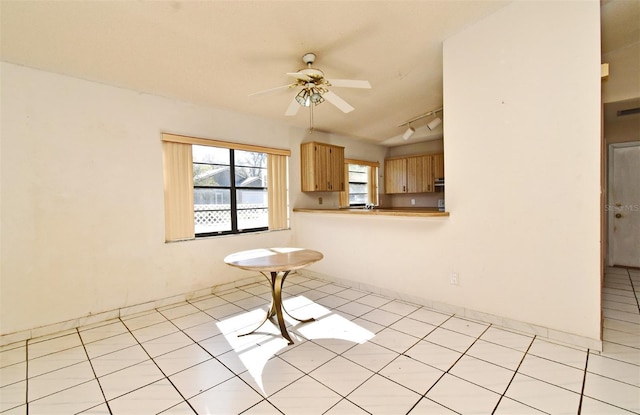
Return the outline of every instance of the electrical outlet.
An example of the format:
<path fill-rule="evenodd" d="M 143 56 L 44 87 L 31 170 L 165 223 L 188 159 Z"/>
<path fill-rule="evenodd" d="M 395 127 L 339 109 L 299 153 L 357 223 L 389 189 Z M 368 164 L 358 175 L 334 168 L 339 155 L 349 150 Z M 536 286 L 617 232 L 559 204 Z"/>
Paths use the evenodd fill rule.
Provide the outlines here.
<path fill-rule="evenodd" d="M 321 197 L 319 197 L 318 200 L 319 205 L 322 205 L 323 203 L 323 198 Z"/>
<path fill-rule="evenodd" d="M 459 283 L 459 277 L 458 273 L 454 272 L 452 272 L 450 278 L 450 284 L 453 285 L 458 285 Z"/>
<path fill-rule="evenodd" d="M 410 201 L 411 205 L 415 205 L 415 199 L 411 199 Z"/>

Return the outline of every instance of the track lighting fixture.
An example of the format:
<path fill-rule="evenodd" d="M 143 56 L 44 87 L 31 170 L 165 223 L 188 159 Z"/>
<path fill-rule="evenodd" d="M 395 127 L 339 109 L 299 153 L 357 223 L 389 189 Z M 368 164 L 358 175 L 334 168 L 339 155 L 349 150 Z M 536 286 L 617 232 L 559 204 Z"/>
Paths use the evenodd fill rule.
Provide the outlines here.
<path fill-rule="evenodd" d="M 408 125 L 408 128 L 401 137 L 406 141 L 415 133 L 415 129 L 411 125 L 411 123 L 423 118 L 434 115 L 438 113 L 443 111 L 443 108 L 438 108 L 440 109 L 433 110 L 413 118 L 399 125 L 398 127 Z M 426 125 L 429 130 L 433 130 L 442 124 L 442 118 L 437 116 Z"/>
<path fill-rule="evenodd" d="M 437 117 L 427 124 L 427 126 L 429 130 L 433 130 L 439 126 L 442 122 L 442 119 L 438 117 Z"/>
<path fill-rule="evenodd" d="M 402 137 L 405 141 L 409 139 L 415 132 L 415 129 L 413 128 L 409 125 L 408 129 L 405 132 Z"/>

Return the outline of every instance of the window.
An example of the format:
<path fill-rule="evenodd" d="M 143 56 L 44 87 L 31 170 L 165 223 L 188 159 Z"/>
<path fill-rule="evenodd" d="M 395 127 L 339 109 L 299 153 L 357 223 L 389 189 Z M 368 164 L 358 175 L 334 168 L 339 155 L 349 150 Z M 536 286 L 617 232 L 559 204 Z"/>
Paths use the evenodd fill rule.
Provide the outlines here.
<path fill-rule="evenodd" d="M 368 171 L 369 167 L 361 164 L 352 164 L 349 163 L 346 165 L 348 172 L 349 206 L 364 206 L 368 201 Z"/>
<path fill-rule="evenodd" d="M 340 192 L 340 207 L 357 206 L 363 206 L 369 203 L 376 205 L 378 204 L 377 179 L 379 163 L 360 160 L 347 159 L 345 162 L 345 173 L 347 177 L 345 178 L 348 183 L 348 191 Z"/>
<path fill-rule="evenodd" d="M 193 162 L 194 216 L 195 236 L 209 236 L 218 234 L 248 232 L 268 229 L 267 157 L 266 153 L 196 145 L 192 145 Z"/>
<path fill-rule="evenodd" d="M 191 239 L 198 237 L 288 228 L 287 160 L 291 151 L 167 134 L 163 134 L 163 160 L 165 196 L 165 232 L 167 241 Z"/>

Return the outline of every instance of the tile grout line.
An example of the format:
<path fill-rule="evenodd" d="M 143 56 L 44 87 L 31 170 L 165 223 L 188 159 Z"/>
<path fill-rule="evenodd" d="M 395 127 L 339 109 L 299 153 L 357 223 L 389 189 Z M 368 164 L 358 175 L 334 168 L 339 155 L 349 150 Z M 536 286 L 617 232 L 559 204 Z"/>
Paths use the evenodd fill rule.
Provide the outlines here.
<path fill-rule="evenodd" d="M 435 403 L 452 411 L 457 412 L 452 409 L 447 407 L 439 402 L 434 401 L 430 399 L 426 396 L 445 375 L 449 373 L 452 368 L 461 360 L 475 343 L 479 340 L 482 335 L 488 331 L 492 324 L 489 324 L 475 339 L 459 357 L 452 363 L 448 369 L 441 374 L 438 378 L 427 390 L 421 397 L 410 409 L 407 413 L 408 414 L 415 408 L 422 399 L 427 399 Z M 453 313 L 451 316 L 441 323 L 433 330 L 426 335 L 421 339 L 428 342 L 448 349 L 448 347 L 441 345 L 425 340 L 428 335 L 434 332 L 436 329 L 441 328 L 448 330 L 444 327 L 442 327 L 445 323 L 455 317 L 457 316 Z M 464 378 L 461 380 L 468 382 Z M 475 385 L 483 388 L 485 388 L 479 385 Z M 449 349 L 452 350 L 459 352 L 453 349 Z M 474 384 L 476 383 L 469 382 L 470 383 Z M 456 377 L 458 376 L 452 375 Z"/>
<path fill-rule="evenodd" d="M 95 371 L 94 366 L 92 360 L 89 355 L 82 337 L 78 328 L 76 328 L 76 331 L 81 343 L 86 356 L 89 363 L 95 379 L 100 389 L 101 393 L 110 415 L 113 415 L 111 408 L 105 394 L 101 383 L 99 382 L 97 374 Z M 99 406 L 99 404 L 87 409 L 90 409 Z"/>
<path fill-rule="evenodd" d="M 631 285 L 631 289 L 634 294 L 634 296 L 636 300 L 636 304 L 638 307 L 638 312 L 640 315 L 640 300 L 638 297 L 637 291 L 636 291 L 633 280 L 631 277 L 631 273 L 629 269 L 627 269 L 627 274 Z"/>
<path fill-rule="evenodd" d="M 467 353 L 480 338 L 483 335 L 493 326 L 490 323 L 483 331 L 461 355 L 448 369 L 438 380 L 438 382 L 447 374 L 448 374 L 464 381 L 492 392 L 494 392 L 488 389 L 481 385 L 479 385 L 450 373 L 450 372 L 455 366 L 463 357 L 467 355 Z M 496 408 L 499 403 L 501 399 L 502 395 L 501 396 L 496 404 Z M 436 381 L 429 390 L 431 390 L 437 383 Z M 455 317 L 455 315 L 452 315 L 451 318 Z M 427 391 L 424 396 L 426 398 Z"/>
<path fill-rule="evenodd" d="M 26 339 L 28 340 L 25 343 L 25 358 L 26 356 L 25 365 L 25 397 L 26 415 L 29 415 L 29 359 L 29 345 L 30 339 Z"/>
<path fill-rule="evenodd" d="M 311 373 L 316 370 L 337 358 L 340 357 L 349 361 L 350 362 L 367 370 L 371 370 L 357 362 L 356 362 L 342 355 L 357 346 L 359 344 L 355 344 L 347 349 L 339 353 L 337 353 L 321 344 L 316 343 L 313 339 L 304 339 L 330 352 L 335 353 L 335 356 L 326 362 L 315 368 L 308 373 L 303 372 L 305 377 L 307 376 L 316 381 L 325 387 L 334 392 L 341 398 L 333 405 L 324 412 L 326 413 L 343 401 L 347 401 L 365 412 L 371 413 L 359 405 L 348 398 L 348 394 L 349 395 L 363 385 L 377 374 L 379 372 L 373 372 L 364 380 L 350 392 L 345 395 L 333 389 L 319 380 L 312 376 Z M 308 289 L 308 291 L 319 291 L 327 295 L 324 297 L 331 296 L 335 296 L 349 301 L 344 304 L 355 302 L 359 304 L 368 305 L 363 303 L 358 302 L 357 300 L 366 296 L 370 294 L 366 294 L 356 299 L 350 299 L 339 296 L 339 293 L 347 290 L 352 288 L 350 287 L 343 287 L 339 285 L 328 281 L 324 281 L 327 283 L 323 285 L 329 285 L 333 284 L 340 287 L 345 289 L 338 291 L 334 293 L 326 293 L 321 290 L 319 290 L 320 286 L 314 288 L 310 288 L 301 284 L 298 284 Z M 349 313 L 338 311 L 337 312 L 337 308 L 341 307 L 342 305 L 335 308 L 333 307 L 321 306 L 328 309 L 332 313 L 344 313 L 349 315 L 353 317 L 352 322 L 354 318 L 355 319 L 361 318 L 361 316 L 355 316 Z M 371 311 L 379 309 L 379 307 L 372 307 Z M 288 363 L 286 360 L 278 356 L 282 360 Z M 391 328 L 388 326 L 382 326 L 385 328 Z M 377 345 L 383 347 L 388 350 L 391 350 L 383 346 Z M 280 390 L 284 389 L 286 386 L 280 389 Z M 384 304 L 393 301 L 391 300 Z M 370 321 L 365 319 L 364 319 L 366 321 Z"/>
<path fill-rule="evenodd" d="M 287 387 L 296 382 L 301 378 L 308 377 L 337 394 L 340 398 L 338 401 L 324 412 L 325 413 L 329 411 L 341 402 L 345 400 L 366 412 L 368 412 L 363 408 L 350 400 L 344 395 L 330 387 L 314 377 L 311 373 L 316 370 L 339 357 L 346 359 L 355 364 L 364 368 L 363 366 L 346 358 L 341 354 L 349 350 L 358 345 L 354 345 L 341 353 L 337 353 L 321 344 L 319 344 L 310 339 L 301 336 L 304 340 L 304 342 L 309 342 L 330 352 L 335 354 L 335 356 L 313 369 L 308 373 L 293 365 L 279 355 L 273 356 L 299 370 L 303 373 L 303 376 L 284 386 L 270 395 L 273 396 Z M 311 279 L 306 280 L 301 283 L 291 282 L 291 284 L 303 287 L 307 289 L 297 294 L 287 294 L 292 296 L 299 295 L 307 291 L 318 291 L 324 294 L 323 298 L 333 295 L 340 297 L 337 294 L 350 288 L 347 287 L 343 287 L 344 289 L 332 294 L 318 289 L 323 286 L 323 285 L 312 288 L 305 285 L 303 283 Z M 374 376 L 376 372 L 374 372 L 355 388 L 354 391 L 361 386 Z M 269 400 L 269 396 L 263 399 L 276 408 L 279 412 L 283 413 Z M 332 313 L 336 312 L 336 308 L 329 308 L 325 306 L 321 306 L 326 308 Z M 329 285 L 334 283 L 322 280 L 321 281 L 326 282 L 324 285 Z M 350 302 L 357 302 L 357 300 L 344 299 Z M 357 316 L 352 316 L 355 318 L 360 318 Z M 286 290 L 282 291 L 286 293 Z"/>
<path fill-rule="evenodd" d="M 392 382 L 409 390 L 412 390 L 406 386 L 399 383 L 394 380 L 387 377 L 379 373 L 392 363 L 402 356 L 414 359 L 404 353 L 422 341 L 430 334 L 451 318 L 453 317 L 453 314 L 437 326 L 434 326 L 433 330 L 419 338 L 416 337 L 417 340 L 408 348 L 403 352 L 399 353 L 394 350 L 387 348 L 386 346 L 380 345 L 374 342 L 373 343 L 379 346 L 398 354 L 394 359 L 375 372 L 368 378 L 354 389 L 354 391 L 356 390 L 370 379 L 377 374 L 378 375 Z M 390 303 L 396 299 L 391 299 L 378 307 L 374 307 L 370 312 L 376 310 L 380 310 L 395 314 L 393 312 L 381 309 L 381 307 Z M 394 324 L 398 321 L 405 318 L 410 318 L 407 316 L 423 307 L 419 305 L 416 309 L 407 315 L 401 315 L 400 319 L 390 324 Z M 407 414 L 421 401 L 422 397 L 420 397 L 411 407 L 407 413 Z M 364 296 L 354 300 L 350 300 L 350 302 L 358 302 L 356 303 L 368 305 L 357 301 L 359 299 L 364 298 L 364 297 L 370 294 Z M 360 406 L 350 400 L 348 401 L 352 403 L 366 412 L 370 412 Z M 385 329 L 397 330 L 393 329 L 390 325 L 386 325 L 381 331 Z M 353 361 L 344 356 L 345 360 L 346 359 L 353 362 Z M 382 296 L 383 298 L 388 299 L 386 296 Z M 366 321 L 370 321 L 365 318 L 363 319 Z M 363 318 L 361 316 L 354 318 Z M 354 362 L 355 363 L 359 365 L 360 363 Z M 344 398 L 348 400 L 347 396 Z M 417 395 L 420 396 L 420 394 Z"/>
<path fill-rule="evenodd" d="M 141 347 L 144 352 L 162 374 L 166 380 L 167 380 L 180 396 L 185 403 L 197 414 L 195 410 L 191 405 L 185 398 L 182 393 L 178 390 L 173 382 L 169 378 L 166 374 L 160 367 L 155 360 L 129 328 L 120 317 L 120 320 L 127 330 L 135 340 L 137 344 Z M 130 391 L 117 397 L 113 398 L 114 399 L 124 396 L 130 393 L 143 388 L 157 382 L 155 381 L 151 383 L 140 387 Z M 156 309 L 153 311 L 157 312 L 165 318 L 167 318 L 161 312 Z M 171 320 L 167 319 L 170 323 L 177 327 Z M 174 405 L 168 408 L 162 410 L 164 411 L 171 408 L 177 405 Z"/>
<path fill-rule="evenodd" d="M 173 320 L 166 317 L 161 311 L 157 310 L 155 310 L 159 313 L 164 317 L 175 327 L 183 334 L 186 336 L 206 353 L 214 360 L 220 363 L 236 377 L 243 381 L 243 379 L 229 368 L 222 362 L 214 356 L 207 350 L 197 341 L 194 339 L 181 328 L 176 325 L 173 321 Z M 195 414 L 199 414 L 198 413 L 192 405 L 186 398 L 179 390 L 167 375 L 159 366 L 156 362 L 154 358 L 150 356 L 144 347 L 141 343 L 139 343 L 142 348 L 144 349 L 147 354 L 165 377 L 167 380 L 178 393 L 186 404 L 192 409 Z M 199 310 L 207 314 L 209 313 L 207 313 L 196 306 L 192 304 L 187 300 L 188 301 L 186 302 L 195 307 Z M 205 392 L 206 391 L 201 391 L 201 392 L 195 395 L 194 396 L 194 397 L 200 394 Z M 185 370 L 189 369 L 190 368 L 187 368 L 175 373 L 179 373 Z M 217 319 L 211 316 L 212 320 L 218 321 Z M 225 298 L 219 297 L 221 298 L 229 303 Z M 230 379 L 228 379 L 220 383 L 223 383 L 229 380 Z M 246 384 L 250 387 L 252 386 L 250 385 Z M 216 386 L 218 385 L 214 385 L 212 388 Z M 164 354 L 171 353 L 169 352 L 168 352 Z M 161 355 L 160 355 L 156 357 L 163 356 Z M 257 405 L 259 402 L 255 404 Z M 215 337 L 215 334 L 214 336 L 211 337 Z M 137 342 L 137 337 L 136 340 Z M 175 349 L 178 350 L 180 349 Z"/>
<path fill-rule="evenodd" d="M 590 352 L 589 349 L 587 351 L 585 365 L 584 369 L 583 378 L 579 401 L 577 415 L 580 415 L 582 411 L 582 406 L 586 381 L 588 364 Z"/>
<path fill-rule="evenodd" d="M 247 412 L 261 404 L 262 402 L 266 402 L 268 404 L 282 415 L 286 415 L 284 413 L 265 397 L 260 401 L 239 413 L 238 414 L 238 415 L 242 415 L 247 413 Z M 196 415 L 198 415 L 197 412 Z"/>
<path fill-rule="evenodd" d="M 182 333 L 201 348 L 204 352 L 208 354 L 211 358 L 219 363 L 233 374 L 232 377 L 221 382 L 217 385 L 215 385 L 208 389 L 201 391 L 197 394 L 194 397 L 199 395 L 213 388 L 234 378 L 236 378 L 245 384 L 251 389 L 257 393 L 262 396 L 262 399 L 255 404 L 248 408 L 242 411 L 243 413 L 259 404 L 264 401 L 275 408 L 277 410 L 282 413 L 279 409 L 264 396 L 251 385 L 245 381 L 242 377 L 225 364 L 201 345 L 199 341 L 197 341 L 193 338 L 181 328 L 176 325 L 172 320 L 167 318 L 160 310 L 155 310 L 159 313 L 164 317 Z M 164 372 L 155 362 L 154 358 L 151 358 L 159 369 L 184 400 L 184 401 L 193 411 L 196 415 L 198 413 L 188 400 L 182 394 L 175 385 Z M 218 319 L 210 315 L 204 310 L 193 304 L 188 300 L 186 300 L 189 304 L 195 307 L 200 311 L 210 316 L 214 321 L 219 321 Z M 249 292 L 244 290 L 240 287 L 235 287 L 235 289 L 248 293 L 256 297 L 263 298 L 258 295 Z M 235 304 L 235 302 L 228 301 L 228 300 L 214 293 L 211 294 L 225 301 L 229 304 Z M 232 349 L 224 353 L 225 354 L 236 350 L 232 348 Z M 190 368 L 186 368 L 176 373 L 179 373 Z M 246 311 L 250 311 L 245 308 L 238 306 Z M 231 316 L 236 314 L 230 314 L 229 316 L 225 316 L 225 318 Z M 218 335 L 225 335 L 222 332 Z M 215 335 L 208 338 L 207 339 L 217 336 Z M 258 348 L 262 345 L 257 344 Z M 144 348 L 145 347 L 140 344 Z M 288 362 L 284 362 L 288 364 Z"/>
<path fill-rule="evenodd" d="M 371 321 L 366 319 L 361 316 L 375 310 L 382 310 L 379 308 L 393 301 L 393 298 L 383 304 L 376 307 L 373 307 L 367 304 L 357 301 L 363 298 L 371 294 L 372 293 L 366 293 L 362 296 L 355 299 L 350 299 L 342 297 L 338 294 L 349 289 L 356 289 L 352 287 L 344 287 L 345 289 L 329 295 L 336 296 L 343 299 L 347 300 L 349 302 L 335 308 L 331 308 L 331 311 L 341 313 L 341 311 L 337 311 L 337 309 L 347 304 L 354 303 L 360 304 L 371 307 L 373 309 L 359 316 L 352 316 L 356 319 L 363 318 L 363 320 L 371 322 Z M 350 392 L 334 405 L 332 408 L 340 403 L 343 399 L 349 402 L 360 409 L 368 413 L 371 413 L 365 409 L 361 406 L 349 399 L 348 396 L 363 385 L 377 374 L 380 376 L 379 372 L 398 358 L 403 354 L 399 353 L 397 357 L 396 357 L 390 362 L 385 365 L 379 370 L 374 372 L 363 381 Z M 343 356 L 344 353 L 352 349 L 358 345 L 356 344 L 336 356 L 339 356 L 365 369 L 371 370 L 364 366 L 359 363 L 352 360 L 347 357 Z M 398 353 L 377 343 L 373 343 L 378 346 L 382 347 L 393 352 Z M 388 328 L 391 329 L 391 326 L 385 325 L 381 331 Z M 419 338 L 415 344 L 421 340 Z M 325 413 L 329 411 L 331 408 L 329 408 Z M 326 285 L 334 283 L 330 282 Z M 383 297 L 387 300 L 389 298 Z M 389 379 L 386 376 L 385 379 Z M 349 313 L 344 312 L 348 315 Z M 385 309 L 381 311 L 386 311 Z M 373 322 L 371 323 L 378 324 Z M 338 394 L 341 396 L 343 395 Z M 359 291 L 361 290 L 356 290 Z M 352 321 L 354 320 L 349 320 Z M 398 382 L 393 382 L 396 383 Z"/>
<path fill-rule="evenodd" d="M 339 357 L 341 357 L 357 365 L 366 369 L 367 368 L 342 356 L 342 353 L 337 353 L 334 357 L 309 372 L 303 375 L 308 376 L 316 381 L 325 387 L 331 390 L 337 394 L 341 399 L 329 408 L 323 413 L 327 412 L 344 400 L 348 401 L 357 407 L 367 412 L 366 410 L 359 405 L 347 398 L 347 396 L 360 387 L 374 376 L 378 372 L 373 372 L 363 381 L 350 392 L 348 394 L 344 395 L 336 390 L 333 389 L 318 379 L 312 376 L 311 373 L 316 370 Z M 334 353 L 334 352 L 327 348 L 321 345 L 314 342 L 310 339 L 306 339 L 316 345 Z M 356 344 L 345 351 L 351 350 Z M 288 385 L 280 389 L 281 390 L 285 388 L 290 385 Z M 287 363 L 285 359 L 280 359 Z"/>
<path fill-rule="evenodd" d="M 262 396 L 262 399 L 254 405 L 242 411 L 245 412 L 251 408 L 252 408 L 264 401 L 275 408 L 277 410 L 282 413 L 277 407 L 258 391 L 254 388 L 241 377 L 240 374 L 236 374 L 231 368 L 226 365 L 220 360 L 201 345 L 200 342 L 194 339 L 187 333 L 181 328 L 176 325 L 171 319 L 166 319 L 173 325 L 181 332 L 197 345 L 214 360 L 219 363 L 233 374 L 232 377 L 206 390 L 201 391 L 197 394 L 194 397 L 199 395 L 231 379 L 236 378 L 245 384 L 251 389 L 257 393 Z M 185 403 L 192 409 L 195 414 L 198 412 L 193 407 L 190 402 L 186 399 L 160 367 L 157 364 L 153 358 L 151 358 L 159 369 L 167 379 L 180 395 Z M 213 320 L 218 321 L 218 319 L 210 315 L 205 311 L 201 309 L 197 306 L 193 304 L 187 299 L 186 302 L 195 307 L 200 311 L 210 316 Z M 236 287 L 236 289 L 246 292 L 254 296 L 261 298 L 260 296 L 246 291 L 239 287 Z M 214 293 L 213 295 L 220 298 L 225 301 L 229 304 L 235 304 L 218 295 Z M 167 318 L 160 310 L 155 310 L 159 313 L 164 317 Z M 232 348 L 231 350 L 224 353 L 225 354 L 235 350 Z M 179 372 L 189 369 L 187 367 Z M 246 311 L 250 311 L 241 307 L 239 307 Z M 218 335 L 225 335 L 222 332 Z M 259 343 L 257 347 L 261 347 Z M 286 360 L 285 363 L 290 364 Z M 290 385 L 288 383 L 285 387 Z M 143 349 L 145 348 L 140 344 Z M 218 336 L 214 335 L 213 337 Z"/>
<path fill-rule="evenodd" d="M 322 382 L 311 375 L 312 372 L 325 365 L 338 357 L 341 357 L 356 365 L 368 370 L 371 370 L 357 362 L 352 360 L 347 357 L 343 356 L 344 353 L 352 349 L 358 345 L 356 344 L 350 347 L 346 350 L 340 353 L 337 353 L 329 349 L 324 346 L 313 341 L 313 339 L 305 339 L 305 340 L 336 354 L 336 355 L 328 361 L 315 368 L 309 373 L 305 373 L 305 375 L 315 380 L 321 384 L 334 392 L 341 397 L 337 402 L 325 411 L 325 413 L 329 411 L 341 402 L 345 400 L 350 403 L 368 413 L 370 412 L 363 408 L 359 405 L 348 398 L 348 395 L 363 385 L 377 374 L 392 382 L 410 390 L 409 388 L 396 382 L 392 379 L 387 378 L 379 373 L 382 370 L 405 353 L 399 353 L 385 346 L 374 343 L 378 346 L 390 351 L 399 354 L 392 361 L 383 366 L 379 371 L 373 372 L 363 381 L 359 385 L 346 395 L 343 395 L 339 392 L 326 385 Z M 350 289 L 350 287 L 343 287 L 344 289 L 332 294 L 328 293 L 327 296 L 332 295 L 336 296 L 343 299 L 348 300 L 348 303 L 356 303 L 369 306 L 370 305 L 357 301 L 361 299 L 372 293 L 366 293 L 361 297 L 354 299 L 350 299 L 338 296 L 340 292 Z M 372 307 L 372 310 L 368 311 L 369 312 L 376 310 L 380 310 L 395 314 L 403 318 L 407 318 L 407 315 L 402 315 L 391 312 L 386 310 L 382 310 L 381 307 L 395 300 L 393 299 L 388 299 L 390 300 L 376 307 Z M 298 284 L 308 289 L 308 291 L 314 290 L 315 291 L 317 290 L 323 293 L 326 293 L 318 289 L 322 286 L 310 288 L 301 284 Z M 333 313 L 342 313 L 336 309 L 342 306 L 335 307 L 327 308 Z M 425 337 L 433 331 L 432 329 L 429 333 L 421 338 L 416 338 L 417 340 L 411 347 L 421 341 Z M 348 314 L 355 319 L 362 318 L 362 316 L 356 316 L 346 312 L 343 313 Z M 387 329 L 395 330 L 388 325 L 384 325 L 382 330 Z M 326 285 L 334 284 L 335 283 L 329 282 L 328 281 Z M 282 360 L 288 363 L 287 361 L 278 356 Z M 363 319 L 366 321 L 370 321 L 371 320 Z M 284 389 L 286 386 L 280 389 L 280 390 Z M 445 320 L 446 321 L 454 315 Z M 421 306 L 416 309 L 422 308 Z M 435 326 L 434 330 L 437 328 Z M 383 298 L 387 299 L 386 297 Z"/>
<path fill-rule="evenodd" d="M 505 396 L 511 385 L 524 361 L 537 337 L 538 336 L 534 336 L 531 340 L 518 365 L 514 371 L 513 375 L 509 381 L 504 391 L 501 395 L 492 412 L 493 415 L 498 408 L 500 403 Z M 519 401 L 516 401 L 526 406 L 541 411 L 540 409 L 532 407 L 531 406 Z"/>
<path fill-rule="evenodd" d="M 25 379 L 26 385 L 26 411 L 27 409 L 26 415 L 28 415 L 30 407 L 30 403 L 38 401 L 54 395 L 60 392 L 65 391 L 89 382 L 93 379 L 86 380 L 75 385 L 69 386 L 64 388 L 47 394 L 39 397 L 30 401 L 28 394 L 28 389 L 29 382 L 28 369 L 27 370 Z M 44 376 L 62 369 L 78 365 L 83 362 L 75 363 L 34 376 L 33 378 Z M 43 355 L 36 358 L 37 359 L 47 355 Z M 63 349 L 62 351 L 70 349 Z M 51 354 L 58 352 L 48 353 Z M 28 362 L 26 367 L 28 368 Z M 10 409 L 15 409 L 14 407 Z"/>

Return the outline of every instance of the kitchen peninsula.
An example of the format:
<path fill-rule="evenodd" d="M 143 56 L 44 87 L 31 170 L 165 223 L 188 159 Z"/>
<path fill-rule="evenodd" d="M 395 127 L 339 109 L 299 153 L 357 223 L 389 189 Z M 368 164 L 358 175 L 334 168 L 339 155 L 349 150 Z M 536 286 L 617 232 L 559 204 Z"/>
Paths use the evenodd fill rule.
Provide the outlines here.
<path fill-rule="evenodd" d="M 393 216 L 416 217 L 449 217 L 449 212 L 440 211 L 436 208 L 376 208 L 369 210 L 362 208 L 342 208 L 326 209 L 304 208 L 294 208 L 293 212 L 300 212 L 326 214 L 339 214 L 356 215 L 379 216 Z"/>

